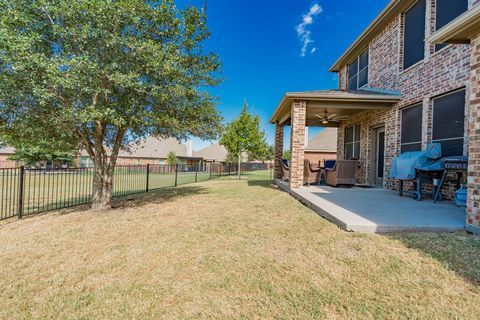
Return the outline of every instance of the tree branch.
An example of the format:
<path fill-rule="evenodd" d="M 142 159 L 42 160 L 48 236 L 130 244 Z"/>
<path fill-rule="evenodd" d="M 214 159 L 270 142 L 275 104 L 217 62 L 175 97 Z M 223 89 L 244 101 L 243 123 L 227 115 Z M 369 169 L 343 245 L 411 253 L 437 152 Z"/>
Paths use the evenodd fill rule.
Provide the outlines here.
<path fill-rule="evenodd" d="M 113 170 L 114 166 L 115 167 L 119 152 L 121 147 L 121 143 L 124 137 L 127 128 L 123 127 L 124 128 L 119 128 L 117 132 L 112 150 L 110 158 L 110 161 L 108 170 Z"/>
<path fill-rule="evenodd" d="M 91 158 L 94 159 L 95 157 L 94 146 L 88 138 L 81 130 L 77 128 L 75 131 L 82 141 L 83 146 L 84 144 L 85 149 Z"/>

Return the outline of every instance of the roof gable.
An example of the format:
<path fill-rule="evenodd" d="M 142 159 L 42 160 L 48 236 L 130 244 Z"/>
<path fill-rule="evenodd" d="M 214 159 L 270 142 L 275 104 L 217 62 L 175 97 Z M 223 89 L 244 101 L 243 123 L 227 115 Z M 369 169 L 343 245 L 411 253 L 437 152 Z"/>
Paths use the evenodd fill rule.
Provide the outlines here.
<path fill-rule="evenodd" d="M 326 128 L 313 137 L 308 143 L 305 149 L 307 151 L 337 152 L 337 136 L 338 132 L 337 128 Z"/>

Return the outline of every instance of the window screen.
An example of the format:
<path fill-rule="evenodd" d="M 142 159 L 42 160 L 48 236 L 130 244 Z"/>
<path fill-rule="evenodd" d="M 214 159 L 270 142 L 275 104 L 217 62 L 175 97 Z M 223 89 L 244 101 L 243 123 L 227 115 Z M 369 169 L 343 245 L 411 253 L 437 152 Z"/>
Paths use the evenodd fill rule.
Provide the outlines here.
<path fill-rule="evenodd" d="M 345 159 L 349 160 L 350 159 L 359 159 L 360 153 L 360 131 L 361 127 L 359 123 L 358 125 L 351 126 L 346 128 L 345 131 Z"/>
<path fill-rule="evenodd" d="M 369 54 L 368 49 L 362 53 L 355 61 L 350 64 L 348 68 L 349 74 L 349 90 L 357 90 L 365 86 L 368 82 L 368 66 Z"/>
<path fill-rule="evenodd" d="M 405 24 L 404 31 L 404 56 L 403 67 L 405 69 L 424 59 L 424 54 L 425 24 L 426 4 L 426 0 L 419 0 L 414 6 L 404 13 Z"/>
<path fill-rule="evenodd" d="M 401 114 L 401 153 L 412 151 L 421 151 L 422 135 L 422 104 L 418 104 L 413 106 L 402 109 Z"/>
<path fill-rule="evenodd" d="M 448 0 L 437 0 L 436 5 L 436 30 L 438 30 L 459 16 L 463 13 L 468 10 L 468 0 L 454 0 L 456 1 Z M 445 44 L 437 44 L 435 48 L 439 50 L 445 46 Z"/>
<path fill-rule="evenodd" d="M 463 151 L 465 130 L 465 90 L 464 89 L 438 97 L 433 100 L 433 112 L 432 135 L 432 142 L 437 142 L 442 144 L 442 156 L 446 157 L 451 156 L 459 156 L 463 155 Z"/>

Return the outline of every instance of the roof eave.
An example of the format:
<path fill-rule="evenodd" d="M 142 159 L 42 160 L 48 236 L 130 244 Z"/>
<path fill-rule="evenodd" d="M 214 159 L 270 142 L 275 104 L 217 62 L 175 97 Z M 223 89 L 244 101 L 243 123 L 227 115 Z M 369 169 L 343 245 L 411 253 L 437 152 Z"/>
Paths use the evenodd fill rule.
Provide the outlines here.
<path fill-rule="evenodd" d="M 442 43 L 469 43 L 471 38 L 476 35 L 480 34 L 480 5 L 477 5 L 469 10 L 434 33 L 427 39 L 431 42 L 439 44 Z"/>
<path fill-rule="evenodd" d="M 276 109 L 274 113 L 270 119 L 270 123 L 274 124 L 278 122 L 278 117 L 281 112 L 284 111 L 285 105 L 294 100 L 321 101 L 331 101 L 346 102 L 350 101 L 363 102 L 391 103 L 395 103 L 401 100 L 402 97 L 399 95 L 372 95 L 354 94 L 342 95 L 338 94 L 336 95 L 308 93 L 303 92 L 290 92 L 285 94 Z"/>
<path fill-rule="evenodd" d="M 340 72 L 342 66 L 349 64 L 367 47 L 369 42 L 385 24 L 389 23 L 393 17 L 408 8 L 415 0 L 392 0 L 375 19 L 360 35 L 346 51 L 336 61 L 329 70 L 331 72 Z"/>

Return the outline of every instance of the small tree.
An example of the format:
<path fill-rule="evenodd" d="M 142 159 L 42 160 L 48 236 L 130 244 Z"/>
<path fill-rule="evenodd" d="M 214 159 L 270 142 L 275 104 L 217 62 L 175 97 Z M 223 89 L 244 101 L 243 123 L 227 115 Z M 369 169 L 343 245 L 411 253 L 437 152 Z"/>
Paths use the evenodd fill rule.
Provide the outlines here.
<path fill-rule="evenodd" d="M 244 153 L 251 154 L 259 154 L 266 146 L 265 133 L 260 128 L 260 119 L 258 116 L 254 116 L 247 111 L 248 105 L 245 103 L 239 116 L 227 125 L 224 133 L 220 140 L 220 144 L 224 146 L 231 155 L 236 155 L 238 166 L 238 177 L 241 178 L 241 169 L 242 156 Z"/>
<path fill-rule="evenodd" d="M 167 155 L 167 163 L 170 165 L 176 165 L 178 163 L 178 159 L 174 151 L 170 151 Z"/>
<path fill-rule="evenodd" d="M 22 163 L 26 165 L 32 165 L 41 161 L 64 162 L 73 162 L 77 149 L 75 145 L 70 144 L 65 141 L 52 140 L 45 137 L 37 137 L 37 141 L 34 143 L 27 139 L 22 138 L 21 134 L 16 136 L 16 140 L 3 134 L 0 138 L 5 144 L 15 148 L 15 154 L 9 157 L 10 160 L 14 160 Z"/>
<path fill-rule="evenodd" d="M 249 160 L 258 160 L 264 162 L 268 161 L 272 161 L 274 158 L 274 146 L 265 144 L 265 145 L 260 148 L 257 153 L 249 153 L 248 156 Z"/>
<path fill-rule="evenodd" d="M 229 163 L 234 164 L 238 162 L 238 158 L 236 154 L 228 153 L 226 158 L 226 162 Z"/>
<path fill-rule="evenodd" d="M 221 63 L 215 54 L 204 52 L 203 43 L 210 35 L 206 25 L 206 14 L 204 8 L 188 7 L 184 10 L 178 9 L 173 0 L 131 0 L 127 1 L 95 0 L 76 1 L 66 0 L 0 0 L 0 132 L 7 132 L 14 142 L 18 137 L 31 141 L 32 145 L 47 137 L 49 141 L 60 141 L 85 149 L 94 164 L 92 208 L 98 210 L 110 208 L 111 204 L 114 172 L 119 152 L 134 140 L 150 135 L 183 139 L 192 136 L 215 140 L 221 127 L 221 119 L 215 107 L 215 99 L 203 88 L 219 84 L 217 72 Z"/>
<path fill-rule="evenodd" d="M 284 150 L 283 153 L 282 158 L 287 160 L 291 160 L 291 150 Z"/>

